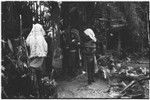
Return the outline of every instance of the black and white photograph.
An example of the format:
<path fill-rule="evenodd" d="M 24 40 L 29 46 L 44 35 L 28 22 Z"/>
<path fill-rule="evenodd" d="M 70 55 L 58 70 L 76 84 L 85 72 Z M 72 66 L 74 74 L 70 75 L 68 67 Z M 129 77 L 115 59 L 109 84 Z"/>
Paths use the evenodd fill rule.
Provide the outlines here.
<path fill-rule="evenodd" d="M 149 87 L 150 77 L 149 59 L 150 53 L 149 51 L 150 47 L 150 39 L 149 24 L 150 18 L 149 16 L 150 12 L 149 1 L 89 1 L 62 1 L 48 0 L 44 1 L 40 0 L 34 1 L 3 1 L 0 2 L 1 10 L 1 76 L 1 99 L 150 99 Z"/>

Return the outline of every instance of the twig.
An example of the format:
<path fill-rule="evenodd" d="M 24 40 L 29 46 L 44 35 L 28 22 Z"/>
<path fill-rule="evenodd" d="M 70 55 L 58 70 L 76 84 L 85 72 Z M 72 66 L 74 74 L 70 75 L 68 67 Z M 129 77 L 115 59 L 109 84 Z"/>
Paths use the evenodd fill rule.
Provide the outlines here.
<path fill-rule="evenodd" d="M 135 80 L 131 81 L 129 85 L 128 85 L 120 92 L 121 94 L 131 86 L 137 82 L 145 81 L 146 80 L 150 80 L 150 77 L 146 78 L 144 78 L 137 81 Z"/>
<path fill-rule="evenodd" d="M 137 81 L 134 80 L 132 81 L 131 81 L 129 85 L 128 85 L 120 92 L 121 94 L 131 86 Z"/>

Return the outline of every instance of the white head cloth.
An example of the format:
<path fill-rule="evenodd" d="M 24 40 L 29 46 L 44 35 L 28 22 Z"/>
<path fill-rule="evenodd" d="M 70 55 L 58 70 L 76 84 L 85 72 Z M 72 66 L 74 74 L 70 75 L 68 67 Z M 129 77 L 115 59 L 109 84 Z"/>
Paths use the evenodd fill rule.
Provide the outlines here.
<path fill-rule="evenodd" d="M 44 37 L 45 33 L 44 29 L 43 29 L 42 25 L 38 24 L 34 24 L 36 25 L 33 25 L 33 27 L 31 31 L 26 40 L 27 45 L 30 47 L 30 58 L 35 57 L 44 57 L 47 55 L 48 45 L 47 47 L 47 42 L 46 42 Z"/>
<path fill-rule="evenodd" d="M 88 36 L 95 42 L 97 41 L 97 40 L 94 33 L 92 29 L 89 28 L 85 30 L 84 33 Z"/>

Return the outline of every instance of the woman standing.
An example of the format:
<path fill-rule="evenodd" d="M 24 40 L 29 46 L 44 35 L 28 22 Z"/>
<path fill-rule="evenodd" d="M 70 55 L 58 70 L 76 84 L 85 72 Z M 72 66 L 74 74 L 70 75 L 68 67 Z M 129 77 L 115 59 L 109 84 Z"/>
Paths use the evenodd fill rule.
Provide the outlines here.
<path fill-rule="evenodd" d="M 40 93 L 41 94 L 39 90 L 40 86 L 40 80 L 45 73 L 45 67 L 44 60 L 47 55 L 48 48 L 47 43 L 45 40 L 45 37 L 44 39 L 45 32 L 41 24 L 40 24 L 36 22 L 37 23 L 33 24 L 33 27 L 31 31 L 26 40 L 27 46 L 29 46 L 30 50 L 30 66 L 32 71 L 34 84 L 35 88 L 33 88 L 37 91 L 36 94 L 39 98 Z"/>
<path fill-rule="evenodd" d="M 88 76 L 88 84 L 92 84 L 90 83 L 94 82 L 94 77 L 95 65 L 95 61 L 96 59 L 95 58 L 96 44 L 97 39 L 96 38 L 94 32 L 91 28 L 88 28 L 84 30 L 85 37 L 84 40 L 85 40 L 83 44 L 84 45 L 83 49 L 83 53 L 84 57 L 83 55 L 84 62 L 83 60 L 84 66 L 87 70 Z"/>

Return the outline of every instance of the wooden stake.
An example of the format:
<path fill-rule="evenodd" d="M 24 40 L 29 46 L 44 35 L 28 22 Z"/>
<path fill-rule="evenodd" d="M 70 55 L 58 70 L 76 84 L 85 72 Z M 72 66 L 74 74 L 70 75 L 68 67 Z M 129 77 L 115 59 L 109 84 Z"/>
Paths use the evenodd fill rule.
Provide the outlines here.
<path fill-rule="evenodd" d="M 20 14 L 20 34 L 22 37 L 23 32 L 22 34 L 22 16 Z"/>

